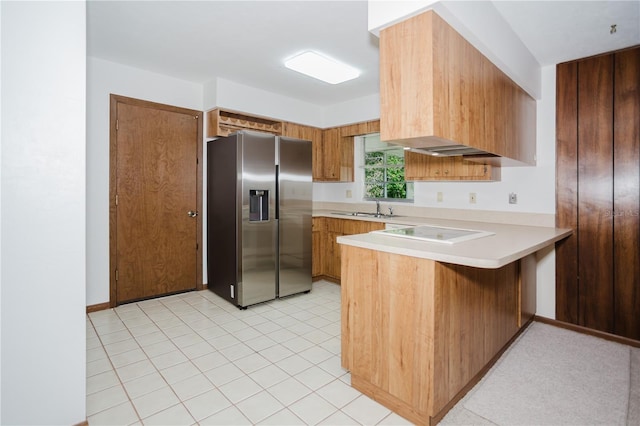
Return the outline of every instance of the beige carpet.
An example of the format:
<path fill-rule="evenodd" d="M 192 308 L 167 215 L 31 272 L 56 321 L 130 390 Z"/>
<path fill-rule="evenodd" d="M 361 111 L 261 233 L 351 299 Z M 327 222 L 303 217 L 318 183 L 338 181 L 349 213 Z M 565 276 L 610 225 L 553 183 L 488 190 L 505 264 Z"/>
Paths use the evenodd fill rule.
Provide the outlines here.
<path fill-rule="evenodd" d="M 442 421 L 441 425 L 478 424 L 519 425 L 640 425 L 640 350 L 608 341 L 540 323 L 534 322 L 518 339 L 483 379 Z"/>

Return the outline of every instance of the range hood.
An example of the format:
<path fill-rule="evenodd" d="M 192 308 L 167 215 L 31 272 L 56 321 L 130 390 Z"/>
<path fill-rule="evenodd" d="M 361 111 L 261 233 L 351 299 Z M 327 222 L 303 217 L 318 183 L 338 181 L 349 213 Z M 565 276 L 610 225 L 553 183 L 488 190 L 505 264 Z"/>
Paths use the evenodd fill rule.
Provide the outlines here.
<path fill-rule="evenodd" d="M 479 158 L 478 157 L 484 158 L 489 157 L 497 157 L 499 156 L 465 145 L 457 144 L 455 145 L 450 145 L 426 147 L 410 148 L 412 147 L 405 147 L 406 150 L 417 153 L 430 155 L 434 156 L 445 157 L 459 156 Z"/>
<path fill-rule="evenodd" d="M 536 133 L 536 101 L 474 47 L 433 11 L 429 10 L 383 29 L 380 33 L 380 137 L 383 141 L 403 146 L 416 153 L 445 157 L 460 156 L 467 160 L 498 166 L 524 166 L 535 165 Z"/>
<path fill-rule="evenodd" d="M 412 138 L 400 140 L 388 141 L 388 142 L 404 147 L 405 150 L 420 154 L 430 155 L 436 157 L 450 157 L 461 156 L 468 160 L 473 160 L 485 162 L 484 160 L 501 158 L 498 155 L 482 150 L 481 149 L 445 139 L 431 136 L 432 137 L 426 137 Z"/>

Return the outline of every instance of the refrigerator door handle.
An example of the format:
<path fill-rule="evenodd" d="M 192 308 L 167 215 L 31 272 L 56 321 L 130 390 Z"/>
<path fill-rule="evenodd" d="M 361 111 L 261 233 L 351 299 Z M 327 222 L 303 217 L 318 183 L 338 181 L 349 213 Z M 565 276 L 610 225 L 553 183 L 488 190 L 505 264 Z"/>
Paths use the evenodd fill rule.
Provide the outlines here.
<path fill-rule="evenodd" d="M 275 168 L 275 201 L 276 199 L 275 208 L 275 219 L 278 220 L 280 215 L 280 184 L 279 169 L 279 165 L 276 165 Z"/>

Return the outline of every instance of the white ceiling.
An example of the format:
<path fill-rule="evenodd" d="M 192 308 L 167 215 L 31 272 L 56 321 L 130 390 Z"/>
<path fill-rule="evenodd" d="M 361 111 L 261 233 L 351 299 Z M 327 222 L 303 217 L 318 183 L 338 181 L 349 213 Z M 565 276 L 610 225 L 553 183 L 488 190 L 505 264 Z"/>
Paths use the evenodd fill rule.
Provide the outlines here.
<path fill-rule="evenodd" d="M 88 55 L 131 66 L 199 83 L 218 77 L 323 106 L 378 93 L 378 39 L 367 31 L 367 1 L 107 1 L 89 0 L 87 7 Z M 634 45 L 640 43 L 640 0 L 624 1 L 495 1 L 495 6 L 541 65 L 549 65 Z M 284 67 L 283 60 L 305 49 L 313 49 L 358 68 L 362 71 L 361 77 L 338 85 L 330 85 L 301 75 Z M 617 24 L 617 34 L 609 34 L 610 24 Z"/>

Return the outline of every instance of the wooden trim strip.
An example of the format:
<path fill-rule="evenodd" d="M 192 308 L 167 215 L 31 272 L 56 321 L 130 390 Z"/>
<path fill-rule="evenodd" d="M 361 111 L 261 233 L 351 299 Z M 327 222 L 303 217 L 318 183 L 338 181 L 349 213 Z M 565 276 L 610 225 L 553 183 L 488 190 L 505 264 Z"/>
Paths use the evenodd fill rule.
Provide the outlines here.
<path fill-rule="evenodd" d="M 640 341 L 593 329 L 570 323 L 535 315 L 533 319 L 538 322 L 566 329 L 580 333 L 604 339 L 610 341 L 638 348 L 640 348 Z"/>
<path fill-rule="evenodd" d="M 75 424 L 74 426 L 89 426 L 88 420 L 85 420 Z"/>
<path fill-rule="evenodd" d="M 105 310 L 111 308 L 111 303 L 109 302 L 105 302 L 103 303 L 102 303 L 91 305 L 86 306 L 86 313 L 96 312 L 98 311 Z"/>

